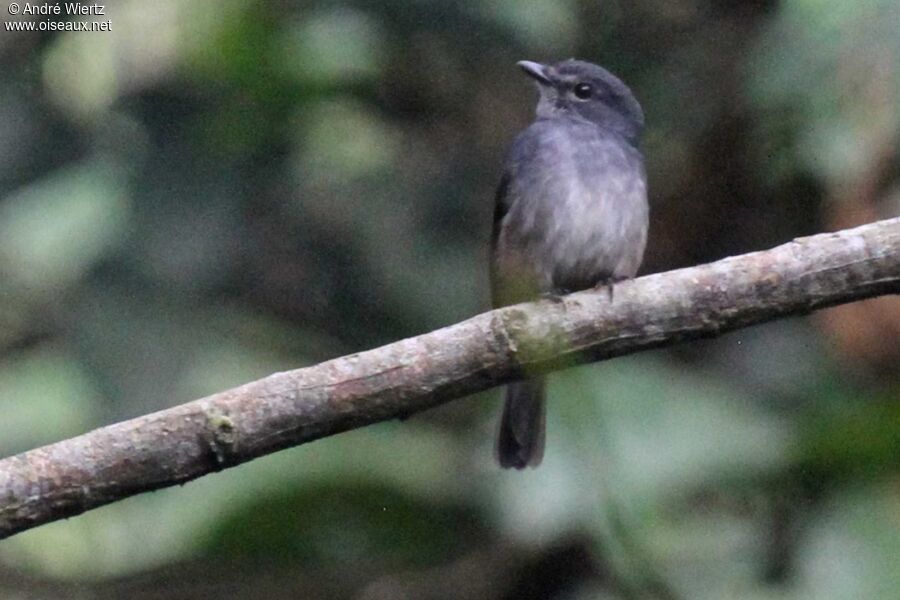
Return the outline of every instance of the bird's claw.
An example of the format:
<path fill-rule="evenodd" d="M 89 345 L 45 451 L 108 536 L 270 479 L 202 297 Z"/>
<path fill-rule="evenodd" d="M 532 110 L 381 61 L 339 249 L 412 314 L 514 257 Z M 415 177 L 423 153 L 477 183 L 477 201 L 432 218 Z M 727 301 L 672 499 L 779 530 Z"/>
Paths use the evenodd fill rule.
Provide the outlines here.
<path fill-rule="evenodd" d="M 612 303 L 614 298 L 614 285 L 623 279 L 615 278 L 610 278 L 608 279 L 602 280 L 595 284 L 594 289 L 598 291 L 606 290 L 608 295 L 609 302 Z"/>
<path fill-rule="evenodd" d="M 557 290 L 559 291 L 548 292 L 544 292 L 540 294 L 540 299 L 549 301 L 555 303 L 564 303 L 564 296 L 568 293 L 564 290 Z"/>

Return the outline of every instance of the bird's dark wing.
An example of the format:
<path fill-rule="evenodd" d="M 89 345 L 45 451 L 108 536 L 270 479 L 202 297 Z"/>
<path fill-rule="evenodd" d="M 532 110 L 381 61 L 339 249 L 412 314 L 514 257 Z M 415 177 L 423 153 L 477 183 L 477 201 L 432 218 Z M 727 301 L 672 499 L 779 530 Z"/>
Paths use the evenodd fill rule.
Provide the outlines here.
<path fill-rule="evenodd" d="M 511 175 L 508 170 L 504 170 L 496 191 L 490 249 L 490 279 L 492 303 L 495 307 L 500 306 L 499 299 L 502 295 L 501 291 L 502 283 L 500 275 L 497 271 L 497 264 L 496 255 L 498 239 L 500 234 L 503 219 L 508 212 L 512 203 L 512 199 L 509 194 L 510 190 Z"/>
<path fill-rule="evenodd" d="M 522 201 L 531 204 L 544 195 L 544 190 L 528 184 L 532 180 L 546 180 L 544 166 L 540 163 L 538 151 L 547 128 L 546 123 L 538 121 L 521 132 L 513 141 L 505 161 L 504 170 L 496 191 L 491 250 L 491 289 L 493 307 L 500 307 L 536 299 L 541 291 L 530 246 L 532 237 L 542 235 L 539 230 L 522 226 Z M 517 212 L 519 217 L 510 222 Z"/>
<path fill-rule="evenodd" d="M 509 191 L 511 178 L 509 171 L 505 171 L 502 175 L 495 194 L 495 201 L 491 242 L 491 251 L 494 251 L 500 233 L 500 229 L 503 218 L 507 214 L 512 203 L 512 200 L 509 195 Z"/>

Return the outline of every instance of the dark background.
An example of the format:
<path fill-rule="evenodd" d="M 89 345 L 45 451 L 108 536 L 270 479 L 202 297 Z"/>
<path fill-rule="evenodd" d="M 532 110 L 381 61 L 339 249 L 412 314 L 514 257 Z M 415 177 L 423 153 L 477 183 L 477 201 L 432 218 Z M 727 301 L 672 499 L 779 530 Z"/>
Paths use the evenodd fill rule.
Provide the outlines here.
<path fill-rule="evenodd" d="M 115 0 L 105 5 L 111 33 L 0 33 L 0 454 L 8 455 L 195 398 L 279 370 L 306 365 L 454 323 L 487 308 L 486 256 L 494 187 L 507 143 L 531 119 L 536 93 L 514 62 L 578 57 L 603 64 L 630 83 L 648 115 L 644 143 L 651 189 L 651 233 L 644 273 L 691 265 L 900 214 L 900 2 L 894 0 L 691 1 L 407 1 Z M 141 496 L 0 543 L 0 593 L 14 597 L 305 598 L 884 599 L 900 587 L 900 302 L 894 296 L 557 374 L 551 380 L 548 452 L 539 470 L 501 473 L 490 457 L 499 397 L 494 390 L 400 422 L 385 423 L 284 452 L 181 487 Z"/>

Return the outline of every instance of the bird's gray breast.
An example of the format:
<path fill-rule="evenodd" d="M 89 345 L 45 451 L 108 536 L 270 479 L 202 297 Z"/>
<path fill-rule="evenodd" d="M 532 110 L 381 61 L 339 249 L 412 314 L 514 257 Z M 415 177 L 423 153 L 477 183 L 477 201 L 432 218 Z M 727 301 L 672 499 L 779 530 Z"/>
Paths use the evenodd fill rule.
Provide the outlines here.
<path fill-rule="evenodd" d="M 499 244 L 507 252 L 517 253 L 533 272 L 542 291 L 584 289 L 606 279 L 634 277 L 640 264 L 646 242 L 648 215 L 645 173 L 640 152 L 619 136 L 591 124 L 567 121 L 538 121 L 522 133 L 515 143 L 509 161 L 511 203 L 501 225 Z"/>

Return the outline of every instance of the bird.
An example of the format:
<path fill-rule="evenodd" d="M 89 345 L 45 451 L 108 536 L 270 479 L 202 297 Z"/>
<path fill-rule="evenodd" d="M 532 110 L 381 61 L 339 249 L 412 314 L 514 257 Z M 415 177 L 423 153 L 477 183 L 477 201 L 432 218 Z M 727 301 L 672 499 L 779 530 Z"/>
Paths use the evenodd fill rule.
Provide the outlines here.
<path fill-rule="evenodd" d="M 642 261 L 649 227 L 649 210 L 644 159 L 639 146 L 644 124 L 643 109 L 628 86 L 610 71 L 590 62 L 570 58 L 552 65 L 523 60 L 516 64 L 535 82 L 539 93 L 535 120 L 515 137 L 506 156 L 496 193 L 490 249 L 491 300 L 494 308 L 545 298 L 559 301 L 564 294 L 591 288 L 607 288 L 611 302 L 614 283 L 635 277 Z M 497 438 L 496 456 L 502 468 L 520 469 L 539 466 L 544 454 L 546 413 L 544 376 L 523 374 L 527 378 L 507 385 Z"/>

